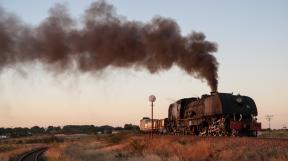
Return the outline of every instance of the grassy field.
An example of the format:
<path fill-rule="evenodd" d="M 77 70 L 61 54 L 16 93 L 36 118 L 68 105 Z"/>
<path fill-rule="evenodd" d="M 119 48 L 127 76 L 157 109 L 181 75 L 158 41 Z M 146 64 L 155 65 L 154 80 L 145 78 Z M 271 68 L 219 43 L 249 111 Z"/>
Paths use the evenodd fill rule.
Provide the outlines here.
<path fill-rule="evenodd" d="M 8 139 L 4 139 L 0 140 L 0 161 L 14 161 L 16 157 L 17 156 L 26 152 L 31 151 L 31 150 L 39 147 L 43 147 L 48 145 L 52 143 L 58 142 L 58 143 L 63 141 L 61 139 L 49 136 L 34 136 L 32 137 L 18 138 Z"/>
<path fill-rule="evenodd" d="M 45 154 L 45 161 L 191 161 L 205 161 L 221 161 L 246 161 L 250 160 L 257 161 L 288 161 L 288 140 L 278 139 L 257 138 L 237 137 L 204 137 L 182 136 L 155 136 L 152 138 L 147 135 L 140 135 L 128 133 L 117 133 L 119 134 L 105 135 L 66 135 L 54 137 L 48 136 L 22 138 L 1 140 L 0 145 L 0 161 L 9 161 L 9 157 L 17 155 L 36 147 L 43 146 L 50 146 L 49 150 Z"/>
<path fill-rule="evenodd" d="M 274 161 L 288 161 L 288 140 L 277 140 L 241 137 L 237 138 L 231 137 L 212 137 L 207 138 L 187 136 L 156 136 L 152 138 L 148 136 L 135 136 L 127 134 L 117 134 L 115 135 L 99 137 L 94 136 L 84 137 L 77 140 L 70 141 L 60 144 L 53 144 L 46 154 L 46 160 L 57 161 L 93 161 L 97 160 L 106 161 L 178 161 L 210 160 L 229 161 L 246 161 L 250 160 L 257 161 L 269 160 Z"/>
<path fill-rule="evenodd" d="M 259 137 L 263 137 L 265 138 L 269 137 L 278 138 L 287 138 L 288 140 L 288 130 L 270 130 L 272 131 L 267 130 L 265 131 L 263 131 L 259 132 Z"/>

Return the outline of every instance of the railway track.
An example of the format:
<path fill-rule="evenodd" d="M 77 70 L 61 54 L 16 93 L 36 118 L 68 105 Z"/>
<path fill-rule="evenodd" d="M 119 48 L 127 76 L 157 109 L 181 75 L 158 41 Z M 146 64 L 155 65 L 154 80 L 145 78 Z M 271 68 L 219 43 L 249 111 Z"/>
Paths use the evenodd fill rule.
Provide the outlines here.
<path fill-rule="evenodd" d="M 40 161 L 41 155 L 49 148 L 39 148 L 41 149 L 36 149 L 32 151 L 22 155 L 17 161 Z"/>

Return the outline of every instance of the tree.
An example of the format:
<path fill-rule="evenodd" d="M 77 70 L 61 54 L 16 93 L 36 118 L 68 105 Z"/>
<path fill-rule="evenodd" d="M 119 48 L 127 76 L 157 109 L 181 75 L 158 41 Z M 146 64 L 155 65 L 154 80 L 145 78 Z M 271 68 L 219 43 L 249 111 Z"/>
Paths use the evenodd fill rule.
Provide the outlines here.
<path fill-rule="evenodd" d="M 124 127 L 125 130 L 133 130 L 138 131 L 139 129 L 140 128 L 136 125 L 129 124 L 125 124 Z"/>
<path fill-rule="evenodd" d="M 42 126 L 41 129 L 39 126 L 35 126 L 30 129 L 30 130 L 32 134 L 40 134 L 45 132 L 45 130 Z"/>

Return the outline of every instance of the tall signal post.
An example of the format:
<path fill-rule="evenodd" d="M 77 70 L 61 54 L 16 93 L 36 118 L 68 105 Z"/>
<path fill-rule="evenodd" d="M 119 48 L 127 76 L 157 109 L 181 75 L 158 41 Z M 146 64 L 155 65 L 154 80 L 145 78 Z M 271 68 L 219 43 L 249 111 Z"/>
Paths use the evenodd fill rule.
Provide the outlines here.
<path fill-rule="evenodd" d="M 156 97 L 154 95 L 150 95 L 149 98 L 150 103 L 151 101 L 151 116 L 152 122 L 151 122 L 152 124 L 151 129 L 152 127 L 151 132 L 151 137 L 153 137 L 154 124 L 153 115 L 153 104 L 156 100 Z"/>

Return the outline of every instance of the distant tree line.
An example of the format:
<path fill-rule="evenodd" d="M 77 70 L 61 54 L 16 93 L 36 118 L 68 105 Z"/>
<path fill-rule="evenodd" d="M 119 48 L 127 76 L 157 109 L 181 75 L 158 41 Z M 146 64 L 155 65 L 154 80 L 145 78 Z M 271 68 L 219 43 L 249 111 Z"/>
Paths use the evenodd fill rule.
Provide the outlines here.
<path fill-rule="evenodd" d="M 125 124 L 124 127 L 114 127 L 107 125 L 103 126 L 85 125 L 67 125 L 62 127 L 58 126 L 49 126 L 46 128 L 36 126 L 29 128 L 15 127 L 17 128 L 0 128 L 0 136 L 15 137 L 20 137 L 36 135 L 47 134 L 108 134 L 113 132 L 114 131 L 133 131 L 138 132 L 140 128 L 136 125 L 129 124 Z"/>

